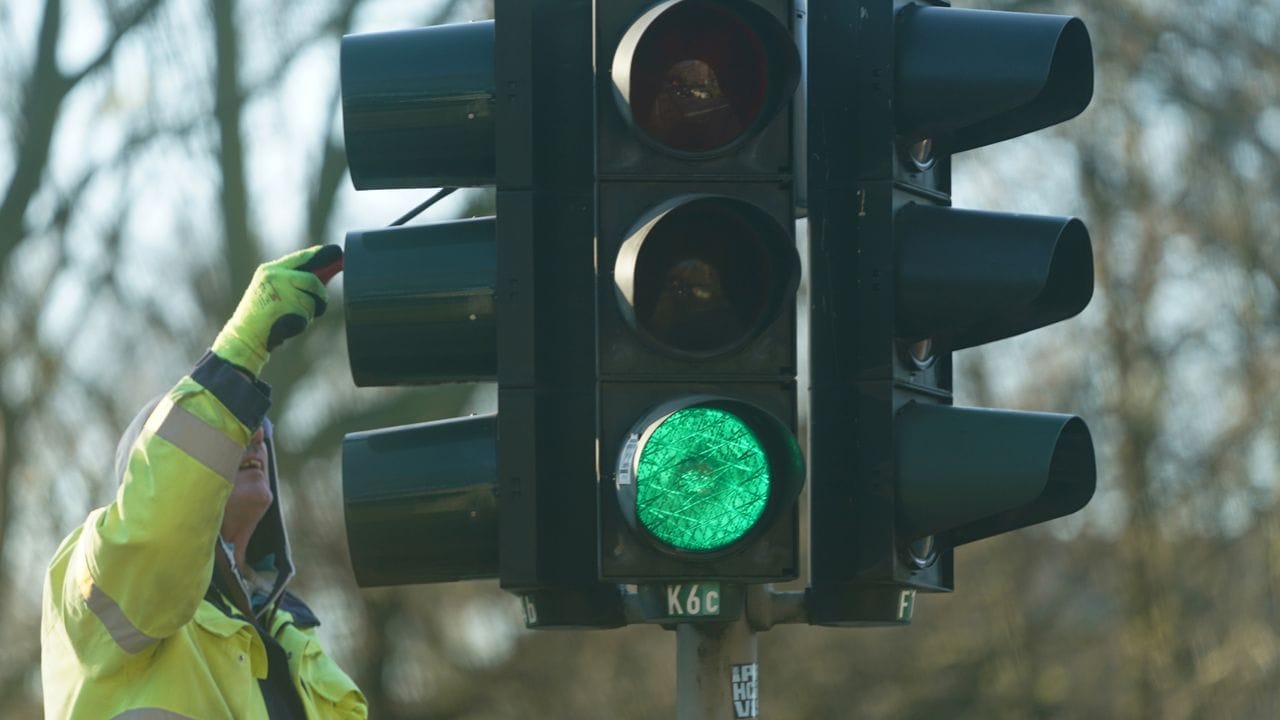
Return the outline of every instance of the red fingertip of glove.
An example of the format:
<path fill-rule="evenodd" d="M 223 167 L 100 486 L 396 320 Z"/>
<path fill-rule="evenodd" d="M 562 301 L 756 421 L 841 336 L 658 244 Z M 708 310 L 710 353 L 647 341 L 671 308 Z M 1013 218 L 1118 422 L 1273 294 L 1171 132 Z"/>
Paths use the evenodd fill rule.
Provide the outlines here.
<path fill-rule="evenodd" d="M 337 245 L 326 245 L 317 252 L 306 262 L 295 269 L 311 272 L 326 285 L 332 277 L 343 270 L 344 255 L 341 247 Z"/>
<path fill-rule="evenodd" d="M 344 262 L 343 257 L 339 256 L 335 261 L 311 271 L 326 285 L 332 277 L 343 270 Z"/>

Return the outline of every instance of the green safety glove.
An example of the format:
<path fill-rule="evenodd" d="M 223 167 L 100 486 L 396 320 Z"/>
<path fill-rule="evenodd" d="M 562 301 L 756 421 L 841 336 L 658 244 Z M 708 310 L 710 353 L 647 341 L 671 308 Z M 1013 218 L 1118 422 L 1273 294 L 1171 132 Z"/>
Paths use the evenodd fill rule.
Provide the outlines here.
<path fill-rule="evenodd" d="M 285 340 L 302 332 L 311 320 L 324 314 L 328 303 L 325 282 L 342 268 L 342 249 L 335 244 L 308 248 L 259 266 L 232 317 L 224 326 L 213 343 L 212 351 L 220 357 L 243 368 L 255 377 L 259 375 L 271 352 Z"/>

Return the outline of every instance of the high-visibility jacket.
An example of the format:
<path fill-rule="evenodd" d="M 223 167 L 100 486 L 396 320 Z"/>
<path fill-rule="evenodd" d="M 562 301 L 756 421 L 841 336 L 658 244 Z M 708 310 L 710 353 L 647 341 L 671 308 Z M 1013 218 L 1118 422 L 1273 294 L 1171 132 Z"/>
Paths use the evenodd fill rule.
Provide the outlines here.
<path fill-rule="evenodd" d="M 252 550 L 260 532 L 275 543 L 274 552 L 261 555 L 280 571 L 268 604 L 247 614 L 213 582 L 216 552 L 226 551 L 219 537 L 223 511 L 245 447 L 269 405 L 265 385 L 248 380 L 211 353 L 131 428 L 137 435 L 124 454 L 122 481 L 113 503 L 96 510 L 62 542 L 49 566 L 44 589 L 42 624 L 42 679 L 47 719 L 62 718 L 268 718 L 262 682 L 267 680 L 271 654 L 280 670 L 272 678 L 287 690 L 283 666 L 307 718 L 366 718 L 366 700 L 352 681 L 320 647 L 311 611 L 282 589 L 293 569 L 284 537 L 272 451 L 270 474 L 277 500 L 255 533 Z M 242 582 L 236 592 L 249 594 Z"/>

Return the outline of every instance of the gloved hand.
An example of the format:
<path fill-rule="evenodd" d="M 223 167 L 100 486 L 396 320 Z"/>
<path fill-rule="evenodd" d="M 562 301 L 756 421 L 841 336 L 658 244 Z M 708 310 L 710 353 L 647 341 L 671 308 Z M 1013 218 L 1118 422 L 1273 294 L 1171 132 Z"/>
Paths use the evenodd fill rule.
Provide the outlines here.
<path fill-rule="evenodd" d="M 342 267 L 342 249 L 335 244 L 308 248 L 259 266 L 232 317 L 224 326 L 212 345 L 213 352 L 222 358 L 245 369 L 257 378 L 271 352 L 285 340 L 302 332 L 313 318 L 322 316 L 327 306 L 326 281 Z"/>

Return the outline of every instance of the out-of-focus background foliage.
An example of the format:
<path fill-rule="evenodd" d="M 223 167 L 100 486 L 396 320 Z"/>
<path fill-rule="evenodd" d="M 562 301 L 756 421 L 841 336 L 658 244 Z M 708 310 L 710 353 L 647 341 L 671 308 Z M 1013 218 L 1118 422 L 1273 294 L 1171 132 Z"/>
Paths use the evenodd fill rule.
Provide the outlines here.
<path fill-rule="evenodd" d="M 976 0 L 958 5 L 1080 15 L 1094 37 L 1097 89 L 1091 108 L 1066 126 L 956 158 L 957 206 L 1082 216 L 1094 236 L 1097 292 L 1084 314 L 1059 326 L 958 356 L 957 393 L 962 403 L 1074 412 L 1087 418 L 1099 448 L 1098 494 L 1078 516 L 962 549 L 955 595 L 921 597 L 910 628 L 844 630 L 785 625 L 760 636 L 763 712 L 770 718 L 1274 718 L 1280 712 L 1280 232 L 1280 2 L 1251 0 L 1112 0 L 1108 2 Z M 174 382 L 206 348 L 258 262 L 311 243 L 341 241 L 343 229 L 384 225 L 426 193 L 354 194 L 345 173 L 337 99 L 338 38 L 344 33 L 484 18 L 492 12 L 484 0 L 2 0 L 0 8 L 0 633 L 0 705 L 6 718 L 40 717 L 38 616 L 43 567 L 60 538 L 115 491 L 110 469 L 116 437 L 141 403 Z M 341 313 L 336 312 L 271 360 L 287 506 L 300 565 L 298 588 L 324 618 L 323 641 L 362 685 L 379 718 L 660 718 L 674 715 L 674 635 L 648 626 L 605 632 L 527 632 L 513 600 L 490 582 L 362 591 L 354 586 L 345 549 L 338 472 L 338 443 L 344 432 L 451 415 L 492 405 L 492 388 L 460 386 L 414 391 L 356 390 L 348 375 Z M 473 192 L 427 216 L 486 213 L 486 195 Z"/>

